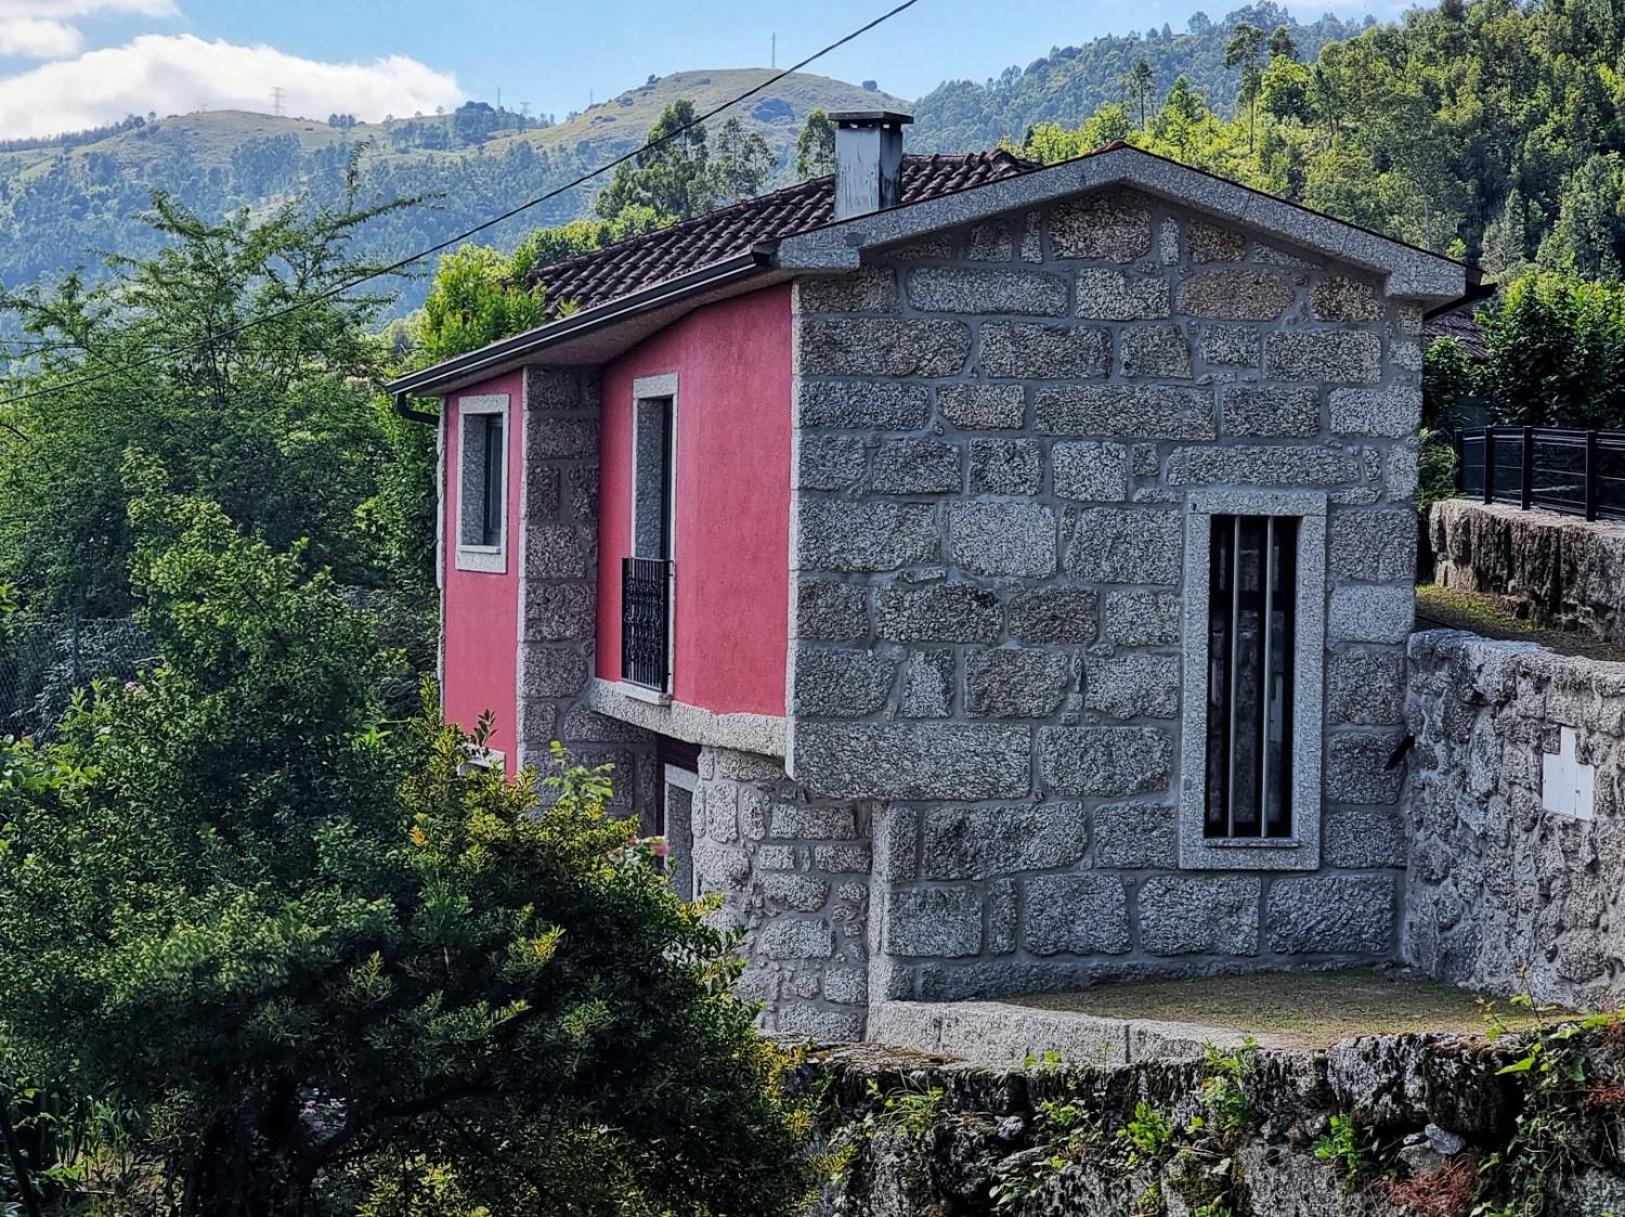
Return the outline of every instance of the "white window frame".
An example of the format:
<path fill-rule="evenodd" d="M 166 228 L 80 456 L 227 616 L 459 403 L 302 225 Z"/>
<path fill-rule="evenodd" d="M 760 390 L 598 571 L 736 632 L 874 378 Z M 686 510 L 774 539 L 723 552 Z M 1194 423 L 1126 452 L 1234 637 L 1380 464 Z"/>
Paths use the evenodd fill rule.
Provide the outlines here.
<path fill-rule="evenodd" d="M 455 524 L 455 567 L 460 570 L 488 573 L 506 573 L 511 488 L 509 470 L 512 435 L 512 416 L 509 394 L 465 395 L 457 399 L 457 437 L 456 488 L 457 516 Z M 467 447 L 470 420 L 498 414 L 502 419 L 502 450 L 500 458 L 502 505 L 499 543 L 493 546 L 465 544 L 464 513 L 479 506 L 469 502 Z"/>
<path fill-rule="evenodd" d="M 627 553 L 636 557 L 638 514 L 639 466 L 638 457 L 638 412 L 642 402 L 654 400 L 668 400 L 671 419 L 670 483 L 667 487 L 667 519 L 669 523 L 669 580 L 667 592 L 667 659 L 664 690 L 655 690 L 623 680 L 616 681 L 616 688 L 628 697 L 660 705 L 668 705 L 672 702 L 675 662 L 675 633 L 677 518 L 677 501 L 679 430 L 678 374 L 674 372 L 634 379 L 632 387 L 630 442 L 631 452 L 631 473 L 628 491 L 629 513 Z"/>
<path fill-rule="evenodd" d="M 1192 492 L 1187 496 L 1185 530 L 1181 782 L 1179 813 L 1179 865 L 1187 869 L 1272 870 L 1316 870 L 1320 864 L 1324 714 L 1327 495 L 1323 492 L 1214 490 Z M 1208 687 L 1208 646 L 1212 519 L 1217 515 L 1297 517 L 1298 521 L 1292 740 L 1291 837 L 1212 838 L 1205 836 Z"/>

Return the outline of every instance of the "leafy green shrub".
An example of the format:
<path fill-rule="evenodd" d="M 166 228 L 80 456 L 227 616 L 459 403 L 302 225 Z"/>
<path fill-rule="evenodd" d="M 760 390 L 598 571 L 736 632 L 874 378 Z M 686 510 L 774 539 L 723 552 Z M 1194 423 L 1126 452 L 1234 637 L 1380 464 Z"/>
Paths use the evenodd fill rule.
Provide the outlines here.
<path fill-rule="evenodd" d="M 51 746 L 0 744 L 0 1028 L 47 1077 L 93 1099 L 122 1098 L 139 1148 L 158 1159 L 183 1217 L 545 1213 L 691 1217 L 784 1212 L 805 1188 L 804 1114 L 781 1096 L 782 1057 L 753 1032 L 753 1010 L 731 994 L 736 944 L 677 898 L 635 843 L 631 824 L 606 817 L 607 772 L 565 767 L 538 812 L 530 772 L 515 781 L 466 763 L 473 737 L 439 723 L 432 697 L 410 724 L 381 721 L 374 694 L 390 661 L 328 576 L 235 530 L 215 504 L 170 493 L 153 461 L 129 461 L 135 587 L 164 664 L 134 683 L 100 685 Z"/>
<path fill-rule="evenodd" d="M 1352 1115 L 1338 1113 L 1331 1116 L 1328 1131 L 1315 1141 L 1312 1148 L 1316 1158 L 1332 1165 L 1341 1182 L 1349 1188 L 1357 1187 L 1375 1174 L 1377 1169 L 1375 1141 L 1370 1131 L 1362 1126 Z"/>
<path fill-rule="evenodd" d="M 1460 403 L 1475 391 L 1478 371 L 1460 343 L 1453 338 L 1445 337 L 1429 343 L 1424 351 L 1422 380 L 1423 396 L 1423 424 L 1429 428 L 1451 428 L 1460 425 Z"/>
<path fill-rule="evenodd" d="M 1523 276 L 1501 290 L 1491 305 L 1478 313 L 1490 359 L 1477 375 L 1478 390 L 1490 399 L 1496 421 L 1504 424 L 1612 429 L 1625 428 L 1625 284 L 1598 282 L 1559 272 L 1538 272 Z"/>
<path fill-rule="evenodd" d="M 1173 1145 L 1178 1132 L 1177 1126 L 1169 1116 L 1159 1111 L 1142 1099 L 1137 1102 L 1133 1115 L 1117 1133 L 1122 1162 L 1125 1167 L 1131 1168 L 1143 1162 L 1158 1162 Z"/>

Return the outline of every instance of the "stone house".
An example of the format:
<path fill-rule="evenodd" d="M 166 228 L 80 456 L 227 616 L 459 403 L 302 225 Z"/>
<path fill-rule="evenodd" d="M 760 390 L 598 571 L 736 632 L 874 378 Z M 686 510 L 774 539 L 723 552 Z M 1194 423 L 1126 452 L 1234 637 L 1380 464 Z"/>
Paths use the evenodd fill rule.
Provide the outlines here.
<path fill-rule="evenodd" d="M 903 115 L 838 114 L 838 172 L 538 271 L 551 304 L 577 307 L 530 331 L 396 381 L 397 399 L 440 397 L 444 709 L 464 724 L 494 709 L 493 764 L 545 763 L 548 740 L 616 766 L 621 802 L 673 842 L 680 889 L 721 892 L 748 935 L 747 985 L 772 1029 L 831 1038 L 861 1038 L 871 1002 L 965 998 L 1086 984 L 1102 978 L 1389 959 L 1397 953 L 1406 848 L 1400 814 L 1406 641 L 1413 627 L 1414 515 L 1423 320 L 1460 303 L 1477 280 L 1470 268 L 1122 144 L 1046 168 L 1000 153 L 928 158 L 902 155 Z"/>

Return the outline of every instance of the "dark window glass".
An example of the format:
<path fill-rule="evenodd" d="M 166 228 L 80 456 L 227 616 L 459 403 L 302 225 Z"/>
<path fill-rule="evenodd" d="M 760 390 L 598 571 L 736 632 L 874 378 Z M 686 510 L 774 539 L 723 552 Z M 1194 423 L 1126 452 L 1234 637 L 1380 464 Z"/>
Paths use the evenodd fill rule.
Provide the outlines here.
<path fill-rule="evenodd" d="M 480 519 L 481 523 L 479 544 L 493 547 L 501 544 L 504 506 L 504 483 L 502 466 L 503 450 L 503 415 L 494 413 L 482 415 L 483 471 Z"/>
<path fill-rule="evenodd" d="M 1291 517 L 1217 515 L 1212 518 L 1210 545 L 1206 795 L 1205 833 L 1211 837 L 1286 837 L 1291 835 L 1291 735 L 1298 520 Z"/>

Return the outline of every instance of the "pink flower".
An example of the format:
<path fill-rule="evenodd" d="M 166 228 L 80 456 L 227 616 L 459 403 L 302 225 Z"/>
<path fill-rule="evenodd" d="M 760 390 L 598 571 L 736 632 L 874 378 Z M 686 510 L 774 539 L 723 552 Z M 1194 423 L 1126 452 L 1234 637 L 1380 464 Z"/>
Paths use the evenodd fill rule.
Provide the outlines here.
<path fill-rule="evenodd" d="M 669 842 L 662 838 L 655 838 L 650 845 L 650 851 L 655 857 L 662 858 L 669 857 L 671 850 Z"/>
<path fill-rule="evenodd" d="M 142 686 L 139 681 L 131 680 L 125 683 L 123 687 L 125 692 L 131 694 L 141 692 Z"/>

